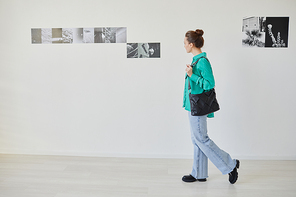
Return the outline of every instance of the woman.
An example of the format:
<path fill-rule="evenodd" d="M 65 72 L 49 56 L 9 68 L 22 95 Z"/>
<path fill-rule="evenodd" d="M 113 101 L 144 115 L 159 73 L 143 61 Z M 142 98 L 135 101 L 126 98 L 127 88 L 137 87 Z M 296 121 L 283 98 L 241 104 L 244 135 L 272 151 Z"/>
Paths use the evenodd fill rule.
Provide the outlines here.
<path fill-rule="evenodd" d="M 202 116 L 192 116 L 190 110 L 190 105 L 188 83 L 190 83 L 191 88 L 190 90 L 192 94 L 199 94 L 214 88 L 215 84 L 214 78 L 211 66 L 206 57 L 206 53 L 201 50 L 204 44 L 203 34 L 203 30 L 198 29 L 195 31 L 189 31 L 185 34 L 184 45 L 187 53 L 191 53 L 194 55 L 192 63 L 198 62 L 193 68 L 188 63 L 185 70 L 186 72 L 186 76 L 184 92 L 183 106 L 188 112 L 191 132 L 191 136 L 194 147 L 194 159 L 193 168 L 191 174 L 183 176 L 182 180 L 185 182 L 192 182 L 197 181 L 204 182 L 208 176 L 208 157 L 214 165 L 224 174 L 229 174 L 229 181 L 232 185 L 237 181 L 238 177 L 239 160 L 232 159 L 230 155 L 222 150 L 211 140 L 207 134 L 207 118 L 215 117 L 213 113 Z"/>

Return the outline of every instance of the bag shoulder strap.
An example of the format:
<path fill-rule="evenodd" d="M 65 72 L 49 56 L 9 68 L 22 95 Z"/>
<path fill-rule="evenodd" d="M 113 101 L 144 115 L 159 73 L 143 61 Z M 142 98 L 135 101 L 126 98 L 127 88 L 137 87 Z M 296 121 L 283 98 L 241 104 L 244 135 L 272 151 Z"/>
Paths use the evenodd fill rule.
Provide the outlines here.
<path fill-rule="evenodd" d="M 207 58 L 203 56 L 201 57 L 195 62 L 190 66 L 193 67 L 198 63 L 201 58 L 204 58 L 209 62 L 208 58 Z"/>

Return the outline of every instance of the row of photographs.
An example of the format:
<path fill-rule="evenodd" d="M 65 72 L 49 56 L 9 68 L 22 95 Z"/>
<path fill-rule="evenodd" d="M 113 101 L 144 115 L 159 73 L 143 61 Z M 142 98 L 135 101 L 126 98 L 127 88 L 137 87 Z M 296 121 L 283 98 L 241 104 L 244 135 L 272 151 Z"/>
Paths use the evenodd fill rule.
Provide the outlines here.
<path fill-rule="evenodd" d="M 47 44 L 66 43 L 70 44 L 75 43 L 127 43 L 127 27 L 103 27 L 101 28 L 32 28 L 31 31 L 32 44 Z"/>
<path fill-rule="evenodd" d="M 127 58 L 160 58 L 160 43 L 127 43 Z"/>
<path fill-rule="evenodd" d="M 251 17 L 247 17 L 243 19 L 242 32 L 242 45 L 246 47 L 266 47 L 277 48 L 282 47 L 287 48 L 288 46 L 289 19 L 289 17 L 258 17 L 255 16 Z"/>

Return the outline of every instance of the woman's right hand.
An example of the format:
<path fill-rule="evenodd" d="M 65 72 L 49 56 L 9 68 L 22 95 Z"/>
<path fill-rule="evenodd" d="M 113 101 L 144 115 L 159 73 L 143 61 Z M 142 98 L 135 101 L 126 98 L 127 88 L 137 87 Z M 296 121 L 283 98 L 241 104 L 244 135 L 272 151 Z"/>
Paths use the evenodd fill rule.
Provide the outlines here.
<path fill-rule="evenodd" d="M 192 68 L 190 64 L 188 64 L 187 63 L 186 68 L 185 70 L 188 76 L 191 77 L 192 73 Z"/>

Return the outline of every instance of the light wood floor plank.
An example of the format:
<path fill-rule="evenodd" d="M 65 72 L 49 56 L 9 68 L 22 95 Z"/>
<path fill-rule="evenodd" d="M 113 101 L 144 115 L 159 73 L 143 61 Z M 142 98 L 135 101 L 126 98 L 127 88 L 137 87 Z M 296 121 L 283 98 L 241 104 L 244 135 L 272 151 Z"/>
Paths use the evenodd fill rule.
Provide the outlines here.
<path fill-rule="evenodd" d="M 228 175 L 223 175 L 209 161 L 209 177 L 207 182 L 203 183 L 198 182 L 190 183 L 185 183 L 181 181 L 182 175 L 190 173 L 191 169 L 192 160 L 180 159 L 146 159 L 124 158 L 74 157 L 60 156 L 9 155 L 4 154 L 0 154 L 0 197 L 46 197 L 133 197 L 183 197 L 210 196 L 229 197 L 239 196 L 246 197 L 262 197 L 266 196 L 271 197 L 275 196 L 296 197 L 296 161 L 260 161 L 242 160 L 239 172 L 239 179 L 237 183 L 232 186 L 228 181 Z"/>

